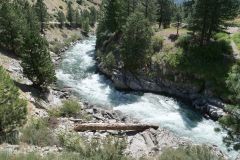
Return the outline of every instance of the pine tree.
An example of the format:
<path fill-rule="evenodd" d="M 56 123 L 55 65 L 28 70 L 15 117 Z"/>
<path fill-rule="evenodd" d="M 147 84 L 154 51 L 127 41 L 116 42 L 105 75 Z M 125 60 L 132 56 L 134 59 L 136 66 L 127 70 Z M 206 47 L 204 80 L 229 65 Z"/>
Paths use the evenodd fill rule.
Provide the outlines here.
<path fill-rule="evenodd" d="M 87 35 L 89 33 L 90 29 L 89 22 L 89 18 L 86 18 L 83 22 L 83 30 Z"/>
<path fill-rule="evenodd" d="M 4 3 L 3 3 L 0 9 L 0 45 L 5 48 L 12 51 L 18 55 L 20 55 L 20 48 L 23 43 L 24 33 L 25 35 L 26 29 L 26 20 L 23 14 L 22 9 L 19 5 L 15 3 L 6 2 Z"/>
<path fill-rule="evenodd" d="M 123 0 L 107 0 L 109 1 L 105 1 L 104 8 L 104 23 L 108 31 L 113 32 L 118 31 L 116 30 L 121 30 L 122 27 L 125 22 L 126 18 L 127 18 L 124 14 L 124 10 L 123 6 L 124 2 Z"/>
<path fill-rule="evenodd" d="M 24 74 L 32 81 L 34 86 L 37 88 L 44 88 L 51 84 L 55 81 L 55 75 L 54 66 L 51 60 L 50 55 L 48 51 L 48 44 L 46 40 L 38 34 L 34 32 L 30 32 L 30 33 L 26 35 L 25 43 L 24 44 L 22 49 L 23 53 L 22 60 L 21 66 L 22 64 Z"/>
<path fill-rule="evenodd" d="M 159 28 L 163 25 L 164 28 L 168 27 L 170 24 L 172 16 L 172 10 L 173 12 L 172 8 L 173 2 L 170 0 L 157 0 L 158 7 L 157 12 L 159 27 Z"/>
<path fill-rule="evenodd" d="M 44 33 L 44 29 L 46 25 L 46 24 L 48 21 L 48 16 L 47 7 L 43 1 L 44 0 L 37 0 L 37 1 L 34 7 L 35 7 L 36 12 L 40 23 L 41 23 L 41 32 Z"/>
<path fill-rule="evenodd" d="M 27 107 L 27 102 L 19 98 L 19 92 L 17 88 L 14 83 L 4 69 L 0 66 L 0 134 L 1 134 L 12 131 L 12 130 L 16 129 L 16 127 L 22 126 L 26 121 L 27 110 L 26 105 Z"/>
<path fill-rule="evenodd" d="M 81 27 L 81 19 L 78 8 L 75 12 L 75 24 L 76 22 L 75 26 L 78 27 L 76 28 Z"/>
<path fill-rule="evenodd" d="M 156 11 L 157 9 L 156 4 L 157 4 L 155 0 L 141 0 L 141 3 L 143 7 L 141 8 L 143 8 L 142 11 L 144 14 L 146 18 L 149 18 L 147 19 L 151 22 L 155 22 L 156 18 Z"/>
<path fill-rule="evenodd" d="M 75 20 L 74 15 L 74 9 L 72 8 L 72 4 L 69 0 L 68 5 L 67 15 L 67 19 L 69 22 L 71 27 L 75 26 L 74 25 L 74 18 Z"/>
<path fill-rule="evenodd" d="M 89 18 L 90 24 L 92 27 L 94 26 L 97 20 L 97 9 L 96 11 L 95 7 L 90 7 L 90 14 Z"/>
<path fill-rule="evenodd" d="M 149 52 L 150 54 L 149 49 L 151 44 L 152 30 L 151 26 L 149 22 L 145 17 L 144 15 L 138 12 L 132 14 L 128 17 L 126 25 L 123 30 L 123 36 L 122 55 L 124 63 L 125 69 L 130 70 L 135 70 L 140 68 L 144 66 L 146 63 Z"/>
<path fill-rule="evenodd" d="M 239 9 L 239 1 L 237 0 L 196 0 L 194 4 L 194 11 L 190 19 L 190 30 L 191 30 L 199 35 L 200 39 L 200 45 L 205 45 L 203 44 L 208 43 L 213 35 L 213 33 L 222 30 L 221 26 L 224 26 L 225 22 L 225 21 L 230 20 L 237 16 Z"/>
<path fill-rule="evenodd" d="M 24 6 L 25 17 L 27 22 L 27 28 L 26 26 L 27 31 L 26 35 L 29 31 L 30 32 L 40 33 L 40 24 L 38 20 L 38 17 L 36 11 L 33 7 L 31 7 L 29 3 L 26 3 Z"/>
<path fill-rule="evenodd" d="M 63 12 L 62 11 L 58 11 L 57 19 L 60 24 L 60 26 L 59 24 L 60 28 L 64 28 L 63 27 L 65 24 L 66 18 Z"/>

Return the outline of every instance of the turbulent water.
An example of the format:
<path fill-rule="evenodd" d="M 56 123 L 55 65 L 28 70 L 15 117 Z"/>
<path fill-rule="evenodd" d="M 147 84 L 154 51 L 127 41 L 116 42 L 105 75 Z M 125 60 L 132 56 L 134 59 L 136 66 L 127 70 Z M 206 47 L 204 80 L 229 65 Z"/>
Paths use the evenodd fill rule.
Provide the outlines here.
<path fill-rule="evenodd" d="M 221 128 L 217 123 L 206 119 L 196 112 L 190 109 L 190 106 L 186 106 L 176 100 L 175 99 L 159 95 L 148 93 L 125 92 L 117 91 L 106 77 L 96 72 L 96 62 L 94 59 L 94 53 L 96 38 L 91 36 L 90 38 L 79 43 L 78 43 L 67 51 L 57 72 L 58 82 L 60 86 L 69 87 L 81 98 L 91 103 L 103 106 L 112 107 L 116 110 L 119 110 L 126 114 L 130 115 L 142 122 L 149 122 L 160 125 L 162 127 L 169 129 L 177 135 L 191 140 L 197 143 L 207 143 L 216 145 L 228 154 L 228 155 L 235 156 L 236 152 L 227 152 L 222 140 L 225 135 L 225 132 L 216 133 L 213 128 Z"/>

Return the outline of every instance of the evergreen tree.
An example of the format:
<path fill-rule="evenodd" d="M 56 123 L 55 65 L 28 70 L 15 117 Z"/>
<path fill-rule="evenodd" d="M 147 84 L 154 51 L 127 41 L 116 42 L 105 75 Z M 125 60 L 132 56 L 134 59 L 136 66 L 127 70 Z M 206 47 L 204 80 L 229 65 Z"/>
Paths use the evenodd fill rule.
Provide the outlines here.
<path fill-rule="evenodd" d="M 34 8 L 31 7 L 29 3 L 26 3 L 24 6 L 25 17 L 27 22 L 27 28 L 26 26 L 27 31 L 26 35 L 29 31 L 30 32 L 40 33 L 40 24 L 38 20 L 38 17 Z"/>
<path fill-rule="evenodd" d="M 159 28 L 163 25 L 164 28 L 168 27 L 170 25 L 172 14 L 173 13 L 172 8 L 173 2 L 170 0 L 157 0 L 158 7 L 157 12 Z"/>
<path fill-rule="evenodd" d="M 34 32 L 30 32 L 30 33 L 26 35 L 25 43 L 24 44 L 22 49 L 23 53 L 22 60 L 21 66 L 22 64 L 24 74 L 32 81 L 34 86 L 38 88 L 44 88 L 46 87 L 55 81 L 55 77 L 54 66 L 51 60 L 50 55 L 48 51 L 48 44 L 46 40 L 38 34 Z"/>
<path fill-rule="evenodd" d="M 200 45 L 203 45 L 204 43 L 208 43 L 213 35 L 214 32 L 217 32 L 221 30 L 223 25 L 224 25 L 225 21 L 230 20 L 237 16 L 239 9 L 239 0 L 196 0 L 194 4 L 194 11 L 191 17 L 190 29 L 194 32 L 198 34 L 200 37 Z"/>
<path fill-rule="evenodd" d="M 97 20 L 97 9 L 96 11 L 95 7 L 90 7 L 90 14 L 89 19 L 91 27 L 92 26 L 94 26 Z"/>
<path fill-rule="evenodd" d="M 48 16 L 47 7 L 43 1 L 44 0 L 37 0 L 36 5 L 35 3 L 35 8 L 39 21 L 41 24 L 41 32 L 44 33 L 44 29 L 46 25 L 46 24 L 48 21 Z"/>
<path fill-rule="evenodd" d="M 157 9 L 156 4 L 157 4 L 155 0 L 141 0 L 141 3 L 143 7 L 141 8 L 143 8 L 142 11 L 144 14 L 146 18 L 149 18 L 147 19 L 151 22 L 155 22 L 156 18 L 156 11 Z"/>
<path fill-rule="evenodd" d="M 83 22 L 83 30 L 87 35 L 89 33 L 90 29 L 89 23 L 89 19 L 87 17 Z"/>
<path fill-rule="evenodd" d="M 77 27 L 81 27 L 81 19 L 78 8 L 75 12 L 75 26 Z"/>
<path fill-rule="evenodd" d="M 72 4 L 69 0 L 68 4 L 67 15 L 67 19 L 69 22 L 71 27 L 72 26 L 73 28 L 74 24 L 74 18 L 75 20 L 74 13 L 74 9 L 72 8 Z"/>
<path fill-rule="evenodd" d="M 62 11 L 58 11 L 57 19 L 60 24 L 60 26 L 59 24 L 60 28 L 64 28 L 63 27 L 65 24 L 66 18 L 63 12 Z"/>
<path fill-rule="evenodd" d="M 24 33 L 25 35 L 26 29 L 26 20 L 23 14 L 23 11 L 19 5 L 15 3 L 6 2 L 4 3 L 3 3 L 0 9 L 0 45 L 5 48 L 12 51 L 17 54 L 20 55 L 20 48 L 23 43 Z"/>
<path fill-rule="evenodd" d="M 146 64 L 148 55 L 150 51 L 149 50 L 151 44 L 152 30 L 151 26 L 149 22 L 145 17 L 144 15 L 138 12 L 132 14 L 128 17 L 126 25 L 123 30 L 123 36 L 122 55 L 124 63 L 125 69 L 130 70 L 134 70 L 138 69 L 142 67 Z"/>
<path fill-rule="evenodd" d="M 108 31 L 113 32 L 118 31 L 116 30 L 121 30 L 122 27 L 125 22 L 126 17 L 125 17 L 124 13 L 124 9 L 123 7 L 124 1 L 122 0 L 107 0 L 109 1 L 105 1 L 104 6 L 104 23 Z"/>
<path fill-rule="evenodd" d="M 9 132 L 24 124 L 26 122 L 27 110 L 26 105 L 27 107 L 27 103 L 23 100 L 19 98 L 19 92 L 13 81 L 12 81 L 10 77 L 4 70 L 0 65 L 0 134 L 2 134 L 5 132 Z"/>

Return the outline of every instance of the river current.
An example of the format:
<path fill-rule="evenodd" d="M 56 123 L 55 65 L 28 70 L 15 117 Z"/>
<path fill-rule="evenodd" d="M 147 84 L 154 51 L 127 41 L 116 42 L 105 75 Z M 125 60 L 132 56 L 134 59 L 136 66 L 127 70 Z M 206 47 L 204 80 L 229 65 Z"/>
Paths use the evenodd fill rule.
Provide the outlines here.
<path fill-rule="evenodd" d="M 226 136 L 226 131 L 216 132 L 215 133 L 214 128 L 222 128 L 219 124 L 211 120 L 206 119 L 196 111 L 192 110 L 190 106 L 187 106 L 173 98 L 150 93 L 128 92 L 119 91 L 114 88 L 111 81 L 104 76 L 96 72 L 96 62 L 94 58 L 95 50 L 96 37 L 91 37 L 78 43 L 74 46 L 67 50 L 59 67 L 56 74 L 57 74 L 58 83 L 60 87 L 70 87 L 74 93 L 82 99 L 89 102 L 89 103 L 113 108 L 114 110 L 118 110 L 139 120 L 140 122 L 157 124 L 172 131 L 178 136 L 189 139 L 196 143 L 203 143 L 212 144 L 217 146 L 228 155 L 233 158 L 237 153 L 233 151 L 227 153 L 227 149 L 222 141 L 224 136 Z"/>

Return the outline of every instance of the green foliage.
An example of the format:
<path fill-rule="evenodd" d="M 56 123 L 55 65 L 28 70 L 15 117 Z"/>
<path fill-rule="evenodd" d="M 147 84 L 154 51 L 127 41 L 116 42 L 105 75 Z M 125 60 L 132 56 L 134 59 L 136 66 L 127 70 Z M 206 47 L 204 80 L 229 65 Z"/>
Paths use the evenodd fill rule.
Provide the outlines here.
<path fill-rule="evenodd" d="M 26 31 L 26 22 L 27 24 L 25 17 L 22 7 L 15 2 L 12 3 L 8 2 L 4 2 L 0 8 L 0 45 L 5 48 L 12 51 L 18 55 L 20 55 L 20 49 L 22 45 L 24 42 L 24 35 Z"/>
<path fill-rule="evenodd" d="M 74 9 L 72 8 L 72 4 L 70 0 L 67 5 L 68 5 L 67 10 L 67 19 L 72 27 L 74 26 L 74 17 L 75 17 L 74 13 Z"/>
<path fill-rule="evenodd" d="M 107 54 L 105 60 L 104 58 L 103 63 L 107 65 L 108 67 L 112 69 L 113 68 L 116 66 L 116 61 L 114 56 L 112 52 L 111 52 Z"/>
<path fill-rule="evenodd" d="M 79 136 L 79 134 L 75 133 L 66 134 L 62 133 L 64 134 L 60 134 L 60 138 L 59 138 L 62 145 L 68 152 L 76 152 L 80 154 L 82 159 L 83 160 L 125 160 L 129 159 L 123 154 L 123 152 L 126 147 L 125 141 L 120 139 L 114 138 L 109 137 L 102 140 L 94 139 L 91 140 L 90 143 L 85 139 Z"/>
<path fill-rule="evenodd" d="M 240 50 L 240 33 L 237 33 L 233 35 L 233 40 L 236 44 L 239 50 Z"/>
<path fill-rule="evenodd" d="M 173 7 L 173 2 L 170 0 L 157 0 L 157 6 L 158 4 L 157 13 L 157 19 L 159 26 L 159 28 L 163 25 L 164 28 L 166 28 L 170 26 L 171 19 L 173 14 L 172 5 Z"/>
<path fill-rule="evenodd" d="M 29 124 L 21 130 L 22 136 L 21 134 L 20 140 L 23 142 L 33 145 L 42 146 L 40 147 L 49 146 L 57 145 L 59 144 L 58 137 L 55 136 L 52 131 L 48 126 L 48 122 L 47 119 L 32 119 L 30 123 L 31 124 Z"/>
<path fill-rule="evenodd" d="M 190 45 L 192 38 L 192 36 L 187 34 L 185 35 L 183 35 L 179 37 L 176 43 L 176 46 L 179 47 L 180 47 L 186 50 Z"/>
<path fill-rule="evenodd" d="M 223 117 L 219 120 L 220 124 L 222 124 L 228 131 L 228 135 L 224 138 L 224 142 L 228 145 L 226 146 L 230 146 L 232 145 L 235 150 L 240 150 L 240 140 L 239 142 L 240 136 L 240 106 L 236 105 L 228 105 L 226 108 L 226 109 L 230 114 Z"/>
<path fill-rule="evenodd" d="M 232 51 L 231 44 L 230 46 L 230 41 L 219 40 L 209 43 L 208 45 L 200 46 L 196 44 L 193 38 L 184 36 L 179 38 L 177 42 L 178 49 L 167 54 L 168 55 L 164 54 L 163 61 L 171 66 L 175 69 L 186 73 L 199 76 L 201 80 L 209 83 L 209 88 L 211 88 L 212 92 L 218 96 L 229 98 L 229 89 L 227 86 L 225 81 L 228 76 L 229 71 L 234 63 L 230 58 L 226 58 L 225 55 L 227 54 L 231 55 Z"/>
<path fill-rule="evenodd" d="M 90 7 L 90 13 L 89 17 L 90 25 L 93 26 L 94 26 L 97 21 L 97 15 L 98 13 L 95 7 Z"/>
<path fill-rule="evenodd" d="M 37 1 L 34 7 L 36 11 L 39 21 L 41 24 L 41 31 L 43 34 L 44 30 L 44 29 L 46 25 L 45 25 L 48 21 L 49 16 L 47 11 L 47 7 L 43 0 L 37 0 Z"/>
<path fill-rule="evenodd" d="M 79 10 L 75 10 L 75 27 L 81 27 L 82 23 L 81 25 L 80 13 L 79 15 Z"/>
<path fill-rule="evenodd" d="M 154 52 L 159 52 L 163 47 L 163 41 L 164 41 L 163 37 L 159 36 L 153 36 L 152 39 L 152 45 Z"/>
<path fill-rule="evenodd" d="M 143 14 L 137 12 L 133 14 L 127 19 L 127 22 L 125 28 L 124 26 L 123 33 L 123 37 L 122 52 L 121 52 L 123 59 L 125 69 L 134 70 L 138 69 L 144 66 L 145 65 L 148 59 L 149 51 L 151 44 L 152 32 L 153 32 L 150 24 L 148 20 L 146 19 L 145 18 Z"/>
<path fill-rule="evenodd" d="M 85 140 L 82 138 L 76 133 L 71 133 L 73 134 L 66 134 L 61 135 L 62 139 L 62 143 L 63 147 L 65 147 L 66 152 L 61 153 L 57 154 L 54 153 L 41 156 L 37 153 L 19 154 L 10 154 L 6 152 L 0 152 L 0 160 L 54 160 L 127 160 L 131 159 L 129 158 L 123 154 L 123 150 L 125 149 L 125 142 L 122 140 L 107 138 L 103 140 L 91 140 L 91 142 L 90 143 Z"/>
<path fill-rule="evenodd" d="M 240 66 L 239 64 L 235 64 L 235 66 L 234 64 L 228 74 L 228 76 L 226 80 L 227 87 L 229 88 L 232 94 L 231 93 L 232 97 L 232 98 L 236 99 L 240 99 L 240 73 L 239 75 L 240 71 Z"/>
<path fill-rule="evenodd" d="M 66 19 L 66 18 L 63 12 L 62 11 L 58 11 L 57 18 L 57 19 L 60 24 L 60 28 L 61 28 L 65 25 Z"/>
<path fill-rule="evenodd" d="M 13 82 L 8 74 L 4 71 L 2 67 L 0 67 L 0 133 L 3 134 L 3 132 L 10 132 L 18 127 L 23 125 L 26 121 L 27 110 L 26 105 L 27 107 L 27 102 L 19 98 L 19 93 L 18 89 Z"/>
<path fill-rule="evenodd" d="M 83 31 L 88 34 L 90 30 L 89 22 L 89 18 L 86 18 L 83 22 Z"/>
<path fill-rule="evenodd" d="M 197 33 L 200 38 L 199 43 L 200 41 L 200 45 L 205 45 L 203 44 L 209 43 L 214 34 L 220 30 L 222 30 L 222 26 L 224 25 L 227 20 L 230 20 L 237 16 L 239 9 L 239 1 L 237 0 L 232 0 L 224 1 L 226 0 L 221 0 L 216 3 L 216 0 L 206 0 L 208 1 L 202 0 L 197 0 L 192 4 L 194 8 L 193 13 L 191 16 L 189 23 L 189 29 L 196 33 Z"/>
<path fill-rule="evenodd" d="M 51 60 L 50 55 L 48 49 L 48 44 L 46 40 L 38 34 L 34 33 L 29 33 L 26 37 L 25 43 L 22 49 L 23 53 L 22 60 L 21 66 L 22 64 L 24 74 L 31 80 L 36 87 L 39 87 L 44 88 L 51 84 L 55 81 L 55 75 L 54 66 Z"/>
<path fill-rule="evenodd" d="M 216 156 L 210 151 L 208 147 L 204 146 L 190 146 L 186 147 L 181 147 L 177 149 L 166 149 L 159 158 L 159 160 L 223 160 L 223 159 Z"/>
<path fill-rule="evenodd" d="M 120 30 L 125 23 L 126 18 L 127 18 L 125 14 L 124 16 L 124 9 L 123 11 L 124 5 L 124 0 L 109 0 L 107 1 L 103 1 L 103 14 L 104 16 L 101 22 L 102 22 L 106 29 L 110 32 L 114 32 Z"/>
<path fill-rule="evenodd" d="M 77 101 L 71 100 L 67 100 L 63 102 L 63 106 L 61 107 L 59 111 L 60 111 L 60 115 L 63 116 L 69 117 L 76 116 L 76 114 L 80 112 L 81 108 L 81 106 Z"/>
<path fill-rule="evenodd" d="M 83 1 L 84 0 L 76 0 L 76 2 L 80 5 L 82 5 Z"/>

